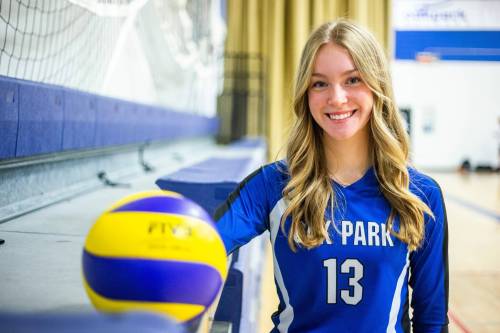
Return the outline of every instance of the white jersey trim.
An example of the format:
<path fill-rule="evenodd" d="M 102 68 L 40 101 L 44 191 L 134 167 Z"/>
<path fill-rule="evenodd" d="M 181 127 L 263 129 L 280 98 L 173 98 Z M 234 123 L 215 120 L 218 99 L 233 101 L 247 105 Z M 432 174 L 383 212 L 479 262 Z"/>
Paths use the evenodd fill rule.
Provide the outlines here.
<path fill-rule="evenodd" d="M 409 260 L 409 251 L 406 256 L 406 262 L 400 274 L 398 279 L 393 297 L 391 308 L 389 316 L 389 320 L 388 325 L 386 331 L 388 333 L 396 333 L 396 325 L 400 308 L 401 302 L 401 293 L 403 285 L 410 261 Z"/>
<path fill-rule="evenodd" d="M 277 235 L 280 230 L 280 220 L 288 205 L 283 197 L 275 205 L 270 214 L 270 222 L 271 240 L 273 253 L 274 275 L 278 286 L 282 295 L 285 305 L 284 309 L 279 316 L 279 324 L 277 328 L 280 333 L 287 333 L 294 317 L 294 312 L 293 308 L 290 304 L 288 292 L 284 284 L 283 278 L 277 260 L 275 250 L 275 243 Z"/>

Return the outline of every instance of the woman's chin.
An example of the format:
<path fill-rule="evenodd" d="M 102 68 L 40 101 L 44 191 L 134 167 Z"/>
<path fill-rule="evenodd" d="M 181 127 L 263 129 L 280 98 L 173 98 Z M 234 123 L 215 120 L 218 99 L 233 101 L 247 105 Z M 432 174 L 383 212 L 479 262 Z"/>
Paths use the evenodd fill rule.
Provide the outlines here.
<path fill-rule="evenodd" d="M 345 141 L 349 141 L 351 139 L 355 136 L 353 132 L 351 131 L 336 131 L 332 133 L 328 133 L 327 131 L 326 135 L 330 141 L 339 142 Z"/>

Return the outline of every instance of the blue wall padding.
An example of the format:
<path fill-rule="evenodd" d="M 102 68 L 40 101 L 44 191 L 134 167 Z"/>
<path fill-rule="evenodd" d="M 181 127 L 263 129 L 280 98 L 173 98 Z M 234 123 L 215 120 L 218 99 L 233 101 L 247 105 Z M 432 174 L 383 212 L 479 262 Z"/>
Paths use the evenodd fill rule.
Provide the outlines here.
<path fill-rule="evenodd" d="M 165 129 L 168 125 L 164 125 L 161 120 L 164 115 L 166 111 L 158 107 L 151 106 L 145 110 L 143 117 L 139 121 L 141 125 L 140 133 L 147 140 L 153 141 L 162 138 L 162 134 L 166 138 L 168 138 L 167 134 L 167 130 Z"/>
<path fill-rule="evenodd" d="M 137 116 L 135 113 L 135 107 L 133 103 L 122 101 L 117 103 L 118 124 L 118 128 L 117 128 L 119 132 L 118 137 L 120 141 L 115 144 L 127 144 L 132 143 L 137 141 L 136 130 L 135 132 Z"/>
<path fill-rule="evenodd" d="M 193 136 L 195 133 L 204 132 L 216 133 L 218 129 L 219 125 L 218 118 L 211 118 L 197 115 L 193 114 L 185 114 L 185 123 L 189 124 L 186 132 L 184 136 L 187 137 Z M 197 121 L 198 117 L 202 121 Z"/>
<path fill-rule="evenodd" d="M 70 90 L 64 90 L 64 103 L 63 150 L 80 149 L 86 149 L 95 147 L 94 143 L 96 119 L 96 108 L 97 104 L 95 96 L 81 92 Z"/>
<path fill-rule="evenodd" d="M 264 138 L 256 137 L 254 138 L 247 138 L 236 141 L 230 145 L 230 149 L 248 148 L 266 147 L 266 142 Z"/>
<path fill-rule="evenodd" d="M 158 135 L 161 137 L 165 137 L 169 139 L 172 139 L 176 137 L 175 132 L 177 132 L 178 138 L 183 139 L 185 132 L 189 130 L 189 125 L 184 119 L 184 115 L 180 114 L 174 114 L 173 117 L 177 116 L 176 122 L 184 124 L 184 126 L 176 128 L 174 123 L 170 124 L 166 124 L 165 126 L 160 126 L 158 129 Z M 160 125 L 163 115 L 161 112 L 157 114 L 157 120 Z M 169 114 L 170 114 L 170 111 L 165 111 Z"/>
<path fill-rule="evenodd" d="M 95 146 L 99 147 L 115 145 L 120 145 L 122 138 L 122 131 L 120 131 L 120 126 L 122 114 L 120 110 L 119 103 L 115 99 L 104 97 L 100 97 L 97 102 L 96 121 L 96 125 Z"/>
<path fill-rule="evenodd" d="M 15 157 L 16 149 L 18 125 L 18 106 L 19 98 L 18 84 L 13 81 L 0 81 L 0 138 L 1 136 L 0 145 L 0 159 L 5 158 L 11 158 Z"/>
<path fill-rule="evenodd" d="M 155 139 L 161 138 L 168 139 L 183 139 L 197 136 L 205 132 L 205 135 L 216 134 L 218 130 L 219 123 L 217 117 L 206 117 L 194 114 L 176 112 L 172 110 L 159 108 L 155 107 L 151 107 L 147 112 L 149 118 L 144 117 L 141 121 L 149 124 L 146 128 L 147 137 L 151 136 Z M 165 122 L 165 118 L 172 121 Z"/>
<path fill-rule="evenodd" d="M 156 181 L 156 185 L 164 190 L 169 190 L 180 193 L 185 196 L 194 200 L 199 204 L 212 216 L 213 216 L 216 209 L 229 195 L 246 176 L 246 171 L 252 158 L 211 158 L 199 163 L 182 169 L 172 174 L 160 178 Z"/>
<path fill-rule="evenodd" d="M 161 126 L 158 121 L 159 115 L 161 111 L 160 109 L 152 106 L 148 107 L 144 110 L 143 118 L 142 116 L 140 121 L 141 125 L 141 132 L 143 137 L 147 140 L 156 140 L 161 137 Z"/>
<path fill-rule="evenodd" d="M 22 157 L 31 155 L 56 152 L 61 151 L 62 147 L 63 117 L 63 95 L 62 90 L 51 89 L 45 86 L 33 84 L 20 84 L 19 89 L 19 126 L 17 136 L 16 157 Z"/>
<path fill-rule="evenodd" d="M 163 115 L 165 111 L 157 107 L 149 107 L 150 116 L 144 119 L 146 125 L 144 128 L 145 134 L 153 140 L 157 140 L 163 136 L 168 137 L 168 131 L 164 129 L 167 126 L 162 126 L 161 120 Z"/>
<path fill-rule="evenodd" d="M 80 92 L 72 89 L 0 76 L 0 128 L 1 132 L 0 159 L 4 159 L 73 150 L 105 147 L 129 144 L 138 144 L 154 141 L 177 140 L 195 137 L 212 136 L 217 134 L 219 123 L 217 117 L 207 117 L 165 108 L 126 101 L 119 99 Z"/>
<path fill-rule="evenodd" d="M 129 107 L 132 117 L 133 121 L 129 125 L 131 128 L 131 132 L 130 143 L 139 142 L 148 140 L 148 138 L 142 134 L 141 128 L 142 124 L 141 117 L 143 117 L 148 108 L 143 106 L 142 108 L 133 103 L 129 103 L 131 107 Z"/>

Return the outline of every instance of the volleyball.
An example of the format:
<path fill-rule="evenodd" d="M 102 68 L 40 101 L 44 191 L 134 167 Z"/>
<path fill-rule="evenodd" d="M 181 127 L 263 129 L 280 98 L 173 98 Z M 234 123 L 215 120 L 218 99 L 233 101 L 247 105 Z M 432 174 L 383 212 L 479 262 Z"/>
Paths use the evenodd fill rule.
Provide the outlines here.
<path fill-rule="evenodd" d="M 97 309 L 106 312 L 120 312 L 132 310 L 144 310 L 162 313 L 181 322 L 185 322 L 200 317 L 214 301 L 218 295 L 227 275 L 227 260 L 224 245 L 209 214 L 197 204 L 177 193 L 159 190 L 138 193 L 128 196 L 117 202 L 102 214 L 90 229 L 85 242 L 82 261 L 84 286 L 91 301 Z"/>

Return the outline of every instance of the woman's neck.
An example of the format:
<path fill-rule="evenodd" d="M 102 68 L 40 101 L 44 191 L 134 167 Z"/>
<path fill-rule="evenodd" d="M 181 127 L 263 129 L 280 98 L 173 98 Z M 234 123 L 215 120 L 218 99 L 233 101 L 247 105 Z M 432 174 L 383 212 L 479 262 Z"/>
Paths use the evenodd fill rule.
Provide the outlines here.
<path fill-rule="evenodd" d="M 372 158 L 370 152 L 370 143 L 368 131 L 363 131 L 354 137 L 347 140 L 339 141 L 334 141 L 324 137 L 325 154 L 329 173 L 331 178 L 341 184 L 346 185 L 352 184 L 361 178 L 372 164 Z"/>

